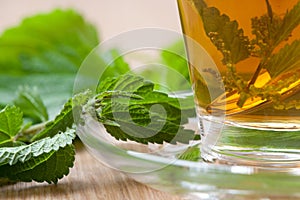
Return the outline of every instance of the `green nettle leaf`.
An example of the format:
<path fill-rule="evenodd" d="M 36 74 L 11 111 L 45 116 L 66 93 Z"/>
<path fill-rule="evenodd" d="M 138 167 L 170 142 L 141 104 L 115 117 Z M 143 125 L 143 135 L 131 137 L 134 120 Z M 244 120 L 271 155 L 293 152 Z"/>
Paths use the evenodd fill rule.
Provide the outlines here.
<path fill-rule="evenodd" d="M 100 55 L 99 59 L 104 60 L 102 61 L 108 65 L 106 66 L 101 66 L 106 68 L 101 77 L 101 81 L 108 77 L 116 77 L 126 73 L 130 71 L 130 68 L 127 62 L 126 63 L 123 57 L 122 57 L 117 49 L 112 49 Z"/>
<path fill-rule="evenodd" d="M 193 146 L 189 148 L 184 152 L 179 155 L 178 154 L 178 159 L 190 161 L 199 161 L 201 158 L 201 153 L 200 149 L 198 145 L 194 145 L 196 146 Z"/>
<path fill-rule="evenodd" d="M 289 11 L 287 11 L 283 19 L 283 21 L 281 27 L 278 28 L 276 33 L 274 37 L 275 43 L 277 45 L 282 41 L 286 39 L 291 36 L 294 29 L 299 26 L 300 22 L 300 2 L 299 2 Z"/>
<path fill-rule="evenodd" d="M 191 87 L 188 66 L 187 57 L 185 49 L 183 40 L 179 40 L 169 45 L 164 47 L 160 54 L 160 56 L 157 60 L 157 63 L 159 63 L 166 67 L 160 70 L 155 70 L 151 67 L 148 67 L 142 70 L 139 74 L 154 82 L 161 83 L 161 85 L 155 84 L 156 89 L 162 91 L 168 91 L 169 87 L 173 90 L 182 91 L 188 91 Z M 168 89 L 167 89 L 162 85 L 168 86 Z"/>
<path fill-rule="evenodd" d="M 261 57 L 266 56 L 270 56 L 273 50 L 282 42 L 287 40 L 291 36 L 293 31 L 300 23 L 300 1 L 289 11 L 287 11 L 283 18 L 273 12 L 270 4 L 268 4 L 268 13 L 260 17 L 255 17 L 251 19 L 252 23 L 252 33 L 257 37 L 252 42 L 260 47 L 261 51 L 259 55 Z"/>
<path fill-rule="evenodd" d="M 279 52 L 271 57 L 267 63 L 265 67 L 268 71 L 273 79 L 275 77 L 285 72 L 290 71 L 294 69 L 299 68 L 300 64 L 300 59 L 299 61 L 300 55 L 300 41 L 296 39 L 292 44 L 288 44 L 283 47 Z"/>
<path fill-rule="evenodd" d="M 57 134 L 53 137 L 52 138 L 48 137 L 37 141 L 27 145 L 17 146 L 19 147 L 4 147 L 0 148 L 0 166 L 8 164 L 13 165 L 19 162 L 23 163 L 33 157 L 37 157 L 45 153 L 48 153 L 52 151 L 56 151 L 60 148 L 62 148 L 68 145 L 72 144 L 72 142 L 75 137 L 75 131 L 71 129 L 69 129 L 65 132 L 61 132 Z"/>
<path fill-rule="evenodd" d="M 114 77 L 109 77 L 99 82 L 97 87 L 96 89 L 96 93 L 98 94 L 103 93 L 103 95 L 105 95 L 104 92 L 107 91 L 113 91 L 113 89 L 117 82 L 117 79 Z"/>
<path fill-rule="evenodd" d="M 271 19 L 269 15 L 264 15 L 259 18 L 260 17 L 255 17 L 251 19 L 252 27 L 252 32 L 256 37 L 252 42 L 253 44 L 257 44 L 260 48 L 257 53 L 258 53 L 257 57 L 263 57 L 272 53 L 273 50 L 280 41 L 276 37 L 276 35 L 280 29 L 282 25 L 283 20 L 278 16 L 273 14 Z"/>
<path fill-rule="evenodd" d="M 44 122 L 48 120 L 48 116 L 47 109 L 44 104 L 37 90 L 37 88 L 21 87 L 18 92 L 18 97 L 14 100 L 14 104 L 22 110 L 24 117 L 28 117 L 32 119 L 34 123 L 43 122 Z"/>
<path fill-rule="evenodd" d="M 239 29 L 238 21 L 231 21 L 227 15 L 223 14 L 222 15 L 218 9 L 214 7 L 207 7 L 204 3 L 200 3 L 201 1 L 195 4 L 195 5 L 202 19 L 205 31 L 207 35 L 211 40 L 214 45 L 221 51 L 224 57 L 223 61 L 224 64 L 231 63 L 235 64 L 242 60 L 243 60 L 249 57 L 251 52 L 252 47 L 250 46 L 250 42 L 248 37 L 244 35 L 243 29 Z"/>
<path fill-rule="evenodd" d="M 86 103 L 90 97 L 90 93 L 88 92 L 82 92 L 84 93 L 77 94 L 66 103 L 60 113 L 60 114 L 57 115 L 55 119 L 51 121 L 46 124 L 44 129 L 38 133 L 34 135 L 34 136 L 31 140 L 31 141 L 35 141 L 46 137 L 52 137 L 54 136 L 61 131 L 66 131 L 67 129 L 72 127 L 74 123 L 74 116 L 78 115 L 79 117 L 80 113 L 80 106 Z M 76 112 L 78 113 L 73 113 Z"/>
<path fill-rule="evenodd" d="M 20 130 L 23 122 L 23 114 L 20 109 L 14 106 L 7 106 L 2 110 L 0 112 L 0 143 L 2 143 L 5 139 L 8 140 L 12 139 Z"/>
<path fill-rule="evenodd" d="M 194 135 L 194 131 L 184 129 L 183 125 L 186 123 L 188 118 L 182 117 L 182 113 L 180 103 L 177 98 L 170 97 L 166 94 L 153 90 L 154 84 L 149 82 L 138 76 L 127 74 L 114 79 L 109 79 L 100 84 L 98 88 L 99 92 L 104 91 L 97 96 L 87 105 L 94 105 L 97 118 L 105 127 L 108 132 L 117 139 L 122 140 L 131 140 L 142 143 L 162 143 L 165 141 L 171 143 L 181 142 L 186 143 L 194 139 L 200 139 Z M 190 112 L 191 116 L 194 112 Z"/>
<path fill-rule="evenodd" d="M 189 75 L 188 66 L 187 57 L 183 40 L 178 40 L 178 41 L 171 45 L 167 47 L 162 51 L 161 56 L 165 64 L 172 69 L 176 70 L 178 72 L 187 80 L 191 79 L 190 78 Z M 166 75 L 168 79 L 172 80 L 174 83 L 174 78 L 173 80 L 171 75 L 171 77 L 168 77 L 168 75 Z M 179 84 L 183 84 L 181 83 L 176 83 Z"/>
<path fill-rule="evenodd" d="M 69 174 L 69 168 L 73 167 L 75 158 L 75 151 L 73 145 L 69 145 L 56 151 L 52 151 L 48 153 L 43 154 L 38 157 L 35 157 L 23 163 L 18 163 L 13 166 L 7 165 L 0 166 L 0 177 L 2 176 L 9 179 L 11 181 L 18 181 L 29 182 L 33 181 L 40 182 L 57 183 L 59 179 L 60 179 Z"/>
<path fill-rule="evenodd" d="M 229 145 L 233 145 L 239 147 L 248 148 L 246 147 L 255 148 L 272 148 L 295 149 L 299 149 L 300 137 L 300 131 L 272 131 L 253 129 L 248 129 L 237 127 L 229 126 L 223 129 L 224 137 L 220 141 L 221 143 Z"/>
<path fill-rule="evenodd" d="M 69 100 L 64 106 L 64 107 L 60 113 L 60 114 L 57 115 L 54 120 L 51 121 L 46 124 L 44 129 L 38 133 L 34 135 L 31 141 L 35 141 L 46 137 L 52 137 L 58 133 L 60 131 L 65 131 L 69 126 L 69 128 L 73 126 L 72 100 Z"/>
<path fill-rule="evenodd" d="M 0 39 L 0 49 L 1 53 L 0 58 L 1 68 L 11 72 L 22 70 L 24 72 L 42 72 L 46 73 L 51 72 L 76 72 L 81 63 L 84 58 L 94 46 L 98 44 L 98 37 L 95 28 L 84 20 L 79 14 L 72 10 L 57 10 L 46 14 L 40 14 L 24 19 L 18 27 L 7 29 L 2 35 Z"/>
<path fill-rule="evenodd" d="M 56 134 L 53 138 L 46 138 L 35 142 L 31 144 L 15 147 L 0 148 L 0 178 L 6 178 L 13 181 L 33 181 L 41 182 L 45 181 L 49 183 L 57 183 L 58 180 L 69 173 L 69 168 L 73 166 L 75 152 L 72 143 L 75 137 L 74 130 L 68 130 L 64 133 Z"/>
<path fill-rule="evenodd" d="M 82 62 L 94 47 L 99 44 L 98 35 L 95 28 L 89 23 L 78 13 L 72 10 L 61 10 L 57 9 L 49 13 L 35 15 L 24 19 L 19 26 L 8 29 L 1 34 L 0 39 L 0 97 L 1 95 L 0 104 L 7 104 L 13 101 L 15 97 L 15 92 L 20 85 L 27 85 L 30 87 L 37 87 L 45 104 L 48 109 L 48 113 L 50 118 L 54 117 L 59 111 L 58 109 L 72 96 L 73 84 L 76 73 Z"/>

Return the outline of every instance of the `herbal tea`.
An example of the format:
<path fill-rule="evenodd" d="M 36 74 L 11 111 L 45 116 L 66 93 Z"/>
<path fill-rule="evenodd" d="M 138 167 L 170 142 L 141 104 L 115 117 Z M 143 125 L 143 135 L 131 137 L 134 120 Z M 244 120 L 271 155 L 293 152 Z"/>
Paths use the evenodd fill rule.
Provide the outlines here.
<path fill-rule="evenodd" d="M 216 69 L 207 66 L 201 60 L 201 56 L 197 56 L 193 45 L 186 44 L 188 53 L 195 64 L 190 64 L 190 73 L 193 85 L 200 123 L 207 121 L 218 121 L 218 116 L 224 115 L 223 123 L 225 124 L 224 129 L 216 137 L 214 142 L 209 141 L 212 151 L 220 152 L 227 148 L 226 152 L 230 154 L 246 147 L 250 152 L 238 154 L 254 157 L 250 149 L 255 147 L 255 151 L 267 151 L 268 156 L 260 158 L 265 159 L 285 160 L 285 156 L 276 157 L 278 152 L 281 152 L 282 148 L 289 148 L 293 153 L 292 160 L 299 159 L 300 145 L 296 140 L 300 135 L 300 77 L 300 0 L 294 0 L 285 1 L 279 0 L 245 0 L 241 1 L 233 0 L 178 0 L 178 3 L 183 31 L 187 36 L 192 38 L 203 47 L 215 62 Z M 291 145 L 283 142 L 284 138 L 295 138 Z M 211 133 L 204 127 L 204 138 Z"/>

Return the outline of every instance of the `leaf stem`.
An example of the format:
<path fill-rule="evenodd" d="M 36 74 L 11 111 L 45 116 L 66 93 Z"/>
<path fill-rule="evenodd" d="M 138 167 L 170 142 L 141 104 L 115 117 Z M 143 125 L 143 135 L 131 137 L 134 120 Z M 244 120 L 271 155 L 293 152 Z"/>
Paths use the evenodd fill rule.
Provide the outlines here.
<path fill-rule="evenodd" d="M 16 135 L 12 138 L 12 142 L 13 140 L 14 142 L 18 140 L 20 138 L 18 137 L 29 135 L 33 135 L 42 130 L 47 126 L 45 125 L 49 122 L 44 122 L 42 123 L 36 124 L 29 127 L 28 129 L 22 130 Z"/>
<path fill-rule="evenodd" d="M 254 84 L 256 81 L 263 67 L 262 68 L 263 64 L 260 62 L 254 74 L 251 79 L 246 88 L 246 91 L 249 91 L 250 86 Z"/>
<path fill-rule="evenodd" d="M 48 122 L 44 122 L 42 123 L 36 124 L 23 131 L 21 134 L 25 135 L 29 135 L 34 134 L 39 131 L 45 128 L 45 127 Z"/>
<path fill-rule="evenodd" d="M 269 18 L 270 16 L 270 20 L 272 23 L 273 17 L 273 11 L 270 3 L 269 0 L 266 0 L 267 9 L 268 13 Z"/>
<path fill-rule="evenodd" d="M 262 62 L 260 62 L 253 76 L 248 84 L 246 88 L 246 91 L 249 91 L 250 86 L 254 84 L 256 81 L 263 67 L 263 66 Z M 273 11 L 270 3 L 269 0 L 266 0 L 267 9 L 268 15 L 270 19 L 271 24 L 273 20 Z M 272 51 L 270 51 L 266 53 L 268 58 L 270 56 Z"/>

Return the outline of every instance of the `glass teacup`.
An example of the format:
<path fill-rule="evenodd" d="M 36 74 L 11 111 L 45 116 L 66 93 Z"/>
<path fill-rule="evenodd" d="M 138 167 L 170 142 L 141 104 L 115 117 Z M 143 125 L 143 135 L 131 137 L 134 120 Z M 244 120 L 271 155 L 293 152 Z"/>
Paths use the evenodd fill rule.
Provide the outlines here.
<path fill-rule="evenodd" d="M 194 40 L 202 46 L 215 63 L 215 67 L 204 62 L 197 46 L 186 40 L 186 47 L 190 63 L 190 73 L 194 91 L 200 131 L 203 136 L 202 149 L 202 156 L 205 160 L 233 164 L 242 164 L 258 166 L 293 168 L 299 166 L 300 162 L 300 25 L 300 0 L 294 0 L 285 1 L 279 0 L 245 0 L 241 1 L 233 0 L 177 0 L 180 14 L 183 33 Z"/>

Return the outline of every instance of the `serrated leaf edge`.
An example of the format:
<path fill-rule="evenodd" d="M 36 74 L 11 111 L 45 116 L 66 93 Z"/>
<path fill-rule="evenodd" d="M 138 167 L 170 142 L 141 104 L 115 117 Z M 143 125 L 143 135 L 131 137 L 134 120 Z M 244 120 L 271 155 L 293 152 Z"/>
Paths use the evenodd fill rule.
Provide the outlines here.
<path fill-rule="evenodd" d="M 76 136 L 75 132 L 76 131 L 72 129 L 68 129 L 66 132 L 62 132 L 58 134 L 51 138 L 49 137 L 39 140 L 28 145 L 26 145 L 15 147 L 6 147 L 0 148 L 0 166 L 7 164 L 12 165 L 16 164 L 18 162 L 23 162 L 23 163 L 33 157 L 37 157 L 42 154 L 44 153 L 48 153 L 53 150 L 56 151 L 60 148 L 63 148 L 68 145 L 71 145 Z"/>

